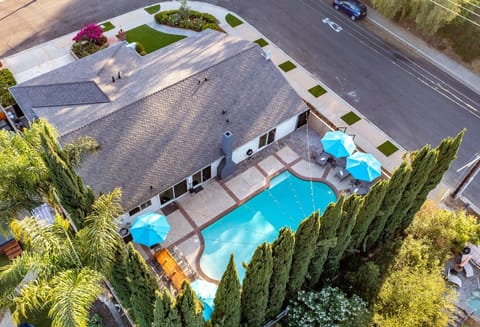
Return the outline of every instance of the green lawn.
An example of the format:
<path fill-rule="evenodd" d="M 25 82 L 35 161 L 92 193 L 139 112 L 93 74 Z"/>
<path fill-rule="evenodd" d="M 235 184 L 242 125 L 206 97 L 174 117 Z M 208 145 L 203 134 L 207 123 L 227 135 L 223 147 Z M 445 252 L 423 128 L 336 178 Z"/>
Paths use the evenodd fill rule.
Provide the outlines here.
<path fill-rule="evenodd" d="M 341 115 L 341 119 L 347 123 L 348 125 L 352 125 L 362 119 L 357 115 L 353 112 L 351 111 L 346 114 L 342 116 Z"/>
<path fill-rule="evenodd" d="M 283 63 L 278 66 L 285 72 L 287 72 L 296 68 L 295 64 L 289 61 L 287 61 Z"/>
<path fill-rule="evenodd" d="M 387 141 L 377 147 L 384 155 L 388 157 L 389 156 L 398 150 L 398 148 L 393 144 L 389 141 Z"/>
<path fill-rule="evenodd" d="M 150 53 L 161 48 L 180 40 L 186 36 L 163 33 L 151 28 L 146 25 L 142 25 L 138 27 L 127 31 L 126 36 L 128 43 L 137 42 L 141 43 L 146 52 Z"/>
<path fill-rule="evenodd" d="M 319 85 L 316 85 L 308 90 L 313 96 L 318 97 L 326 93 L 327 92 L 324 88 Z"/>
<path fill-rule="evenodd" d="M 153 14 L 157 13 L 160 9 L 160 5 L 158 4 L 156 5 L 155 5 L 148 7 L 144 8 L 144 10 L 148 13 L 153 15 Z"/>
<path fill-rule="evenodd" d="M 99 26 L 102 28 L 103 32 L 106 32 L 115 28 L 115 27 L 111 22 L 107 21 L 107 22 L 100 23 Z"/>
<path fill-rule="evenodd" d="M 225 18 L 227 22 L 231 27 L 235 27 L 239 25 L 243 24 L 243 21 L 242 21 L 236 17 L 230 14 L 227 14 Z"/>
<path fill-rule="evenodd" d="M 256 43 L 261 47 L 266 47 L 264 46 L 268 45 L 268 42 L 266 41 L 262 38 L 258 39 L 253 42 Z"/>

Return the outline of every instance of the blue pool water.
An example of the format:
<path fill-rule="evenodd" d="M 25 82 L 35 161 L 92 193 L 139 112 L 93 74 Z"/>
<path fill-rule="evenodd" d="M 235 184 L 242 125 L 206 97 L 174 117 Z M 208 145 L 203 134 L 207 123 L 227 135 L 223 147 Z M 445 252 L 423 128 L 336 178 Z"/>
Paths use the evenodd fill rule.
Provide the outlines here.
<path fill-rule="evenodd" d="M 294 232 L 302 220 L 316 210 L 323 212 L 330 202 L 336 202 L 335 192 L 326 184 L 318 182 L 310 182 L 297 178 L 289 172 L 285 171 L 270 181 L 270 187 L 223 217 L 202 231 L 205 242 L 205 248 L 200 261 L 202 270 L 209 276 L 218 280 L 220 279 L 226 267 L 231 253 L 234 253 L 236 266 L 239 274 L 240 281 L 242 282 L 245 272 L 241 262 L 249 262 L 257 246 L 263 242 L 271 242 L 276 238 L 281 227 L 289 226 Z"/>
<path fill-rule="evenodd" d="M 468 305 L 470 306 L 471 310 L 474 310 L 478 312 L 475 314 L 479 315 L 480 313 L 480 298 L 473 296 L 468 300 Z"/>

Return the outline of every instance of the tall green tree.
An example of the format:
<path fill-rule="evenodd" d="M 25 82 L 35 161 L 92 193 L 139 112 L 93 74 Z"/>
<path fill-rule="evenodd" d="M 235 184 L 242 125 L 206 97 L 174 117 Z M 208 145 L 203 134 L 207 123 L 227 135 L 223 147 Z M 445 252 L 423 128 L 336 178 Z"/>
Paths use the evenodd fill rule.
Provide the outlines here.
<path fill-rule="evenodd" d="M 310 263 L 315 251 L 317 242 L 320 224 L 319 213 L 317 210 L 307 218 L 303 220 L 296 231 L 295 238 L 294 253 L 289 277 L 289 281 L 287 285 L 287 297 L 290 298 L 294 297 L 301 288 L 305 281 Z"/>
<path fill-rule="evenodd" d="M 241 299 L 241 319 L 242 323 L 252 327 L 260 326 L 264 324 L 268 300 L 269 283 L 272 274 L 273 264 L 271 245 L 263 243 L 256 249 L 250 262 L 247 267 L 245 277 L 243 281 L 243 287 Z"/>
<path fill-rule="evenodd" d="M 139 327 L 151 327 L 153 320 L 153 313 L 155 301 L 155 293 L 158 289 L 157 283 L 150 269 L 140 254 L 135 249 L 131 242 L 127 247 L 127 275 L 130 287 L 131 293 L 130 301 L 135 320 Z"/>
<path fill-rule="evenodd" d="M 364 241 L 367 251 L 373 249 L 377 243 L 385 227 L 390 216 L 394 211 L 403 194 L 405 188 L 410 178 L 412 168 L 404 161 L 395 171 L 389 181 L 386 193 L 378 211 L 371 223 L 366 237 Z"/>
<path fill-rule="evenodd" d="M 231 254 L 229 262 L 225 271 L 222 276 L 215 296 L 214 305 L 214 310 L 210 319 L 212 326 L 216 326 L 235 327 L 240 325 L 241 313 L 241 301 L 240 284 L 234 260 L 234 255 Z"/>
<path fill-rule="evenodd" d="M 342 211 L 339 225 L 336 232 L 337 241 L 336 246 L 329 249 L 328 256 L 326 263 L 327 268 L 325 276 L 331 279 L 335 277 L 338 272 L 340 261 L 344 256 L 346 250 L 349 246 L 351 241 L 351 233 L 355 224 L 362 200 L 362 198 L 355 194 L 351 194 L 345 201 L 342 208 Z"/>
<path fill-rule="evenodd" d="M 407 214 L 411 207 L 413 205 L 418 194 L 426 182 L 429 175 L 435 164 L 437 156 L 437 153 L 431 150 L 430 146 L 426 145 L 421 150 L 410 153 L 410 156 L 414 158 L 411 161 L 412 172 L 409 180 L 403 192 L 403 194 L 395 209 L 388 219 L 388 224 L 383 231 L 382 239 L 385 241 L 392 239 L 396 233 L 399 233 L 409 226 L 413 218 L 407 217 Z"/>
<path fill-rule="evenodd" d="M 202 313 L 203 308 L 195 293 L 188 282 L 184 282 L 180 293 L 177 298 L 176 307 L 179 313 L 181 320 L 182 326 L 189 327 L 203 327 L 205 324 Z"/>
<path fill-rule="evenodd" d="M 449 168 L 451 163 L 456 157 L 457 153 L 462 141 L 465 130 L 463 130 L 454 138 L 451 137 L 443 139 L 438 146 L 434 150 L 437 154 L 435 163 L 429 174 L 427 179 L 420 191 L 419 191 L 412 204 L 405 216 L 404 221 L 407 222 L 411 222 L 416 214 L 420 209 L 431 191 L 439 184 L 445 173 Z"/>
<path fill-rule="evenodd" d="M 307 283 L 309 287 L 313 288 L 319 284 L 320 278 L 324 270 L 324 265 L 327 259 L 327 256 L 330 248 L 336 246 L 337 240 L 336 235 L 336 231 L 340 222 L 342 207 L 346 197 L 342 194 L 335 204 L 331 202 L 320 219 L 319 233 L 313 256 L 311 260 L 308 268 Z"/>
<path fill-rule="evenodd" d="M 154 320 L 151 327 L 182 327 L 182 325 L 178 311 L 171 296 L 165 288 L 162 292 L 157 292 L 156 295 L 155 305 L 154 312 Z"/>
<path fill-rule="evenodd" d="M 357 216 L 356 222 L 351 234 L 351 240 L 350 249 L 358 251 L 364 251 L 364 241 L 370 225 L 375 216 L 378 212 L 386 193 L 388 185 L 388 181 L 384 180 L 378 182 L 371 188 L 370 192 L 366 195 L 362 204 L 359 212 Z"/>
<path fill-rule="evenodd" d="M 293 257 L 294 245 L 295 240 L 293 232 L 288 228 L 283 228 L 279 230 L 279 235 L 277 238 L 272 244 L 273 269 L 269 289 L 269 298 L 267 308 L 267 319 L 271 319 L 279 313 L 285 301 L 287 287 L 287 283 L 289 279 L 289 274 Z"/>
<path fill-rule="evenodd" d="M 93 192 L 89 187 L 85 187 L 80 177 L 75 172 L 69 163 L 66 155 L 58 145 L 56 137 L 51 133 L 51 129 L 46 126 L 40 136 L 41 140 L 42 154 L 49 171 L 51 180 L 56 190 L 61 203 L 70 215 L 73 221 L 78 228 L 83 227 L 83 220 L 91 211 L 91 207 L 95 198 Z"/>
<path fill-rule="evenodd" d="M 39 136 L 34 128 L 35 122 L 32 129 L 26 130 L 23 138 L 21 133 L 16 134 L 0 129 L 0 232 L 5 233 L 8 229 L 8 224 L 23 210 L 29 211 L 42 203 L 47 201 L 50 188 L 49 173 L 40 153 L 28 142 L 27 138 L 39 138 Z"/>
<path fill-rule="evenodd" d="M 16 319 L 23 317 L 30 321 L 35 318 L 37 312 L 46 310 L 54 327 L 66 326 L 83 327 L 87 323 L 89 310 L 94 301 L 103 290 L 103 281 L 108 273 L 107 269 L 114 260 L 114 253 L 106 243 L 119 236 L 114 228 L 116 215 L 102 215 L 100 208 L 110 204 L 114 207 L 108 212 L 115 212 L 115 198 L 120 196 L 120 192 L 116 192 L 111 195 L 102 196 L 98 198 L 94 205 L 93 214 L 96 220 L 103 220 L 103 226 L 107 226 L 97 234 L 98 241 L 89 244 L 87 233 L 80 232 L 72 236 L 69 231 L 69 223 L 58 215 L 53 225 L 46 224 L 34 218 L 28 217 L 22 220 L 12 220 L 11 229 L 15 237 L 23 240 L 24 252 L 0 271 L 0 303 L 2 307 L 7 305 L 12 307 L 13 315 Z M 90 255 L 86 255 L 84 246 L 88 246 L 90 250 L 103 258 L 101 263 L 91 259 Z M 91 226 L 92 220 L 86 219 L 86 228 L 95 233 Z M 14 291 L 21 282 L 20 292 Z M 115 234 L 110 235 L 108 231 Z"/>
<path fill-rule="evenodd" d="M 111 267 L 108 276 L 112 286 L 115 292 L 119 299 L 122 306 L 128 310 L 132 309 L 131 308 L 131 301 L 130 303 L 131 292 L 127 275 L 127 261 L 126 263 L 127 253 L 126 246 L 120 244 L 115 250 L 115 257 L 114 262 Z"/>

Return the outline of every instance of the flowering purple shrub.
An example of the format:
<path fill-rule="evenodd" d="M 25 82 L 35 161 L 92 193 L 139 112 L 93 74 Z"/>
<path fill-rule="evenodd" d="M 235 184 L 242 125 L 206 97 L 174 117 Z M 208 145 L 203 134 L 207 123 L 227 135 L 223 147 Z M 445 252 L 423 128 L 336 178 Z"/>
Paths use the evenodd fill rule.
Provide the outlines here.
<path fill-rule="evenodd" d="M 85 26 L 81 29 L 73 39 L 73 41 L 77 42 L 84 41 L 88 41 L 98 43 L 103 35 L 103 31 L 101 27 L 96 24 L 92 23 Z"/>

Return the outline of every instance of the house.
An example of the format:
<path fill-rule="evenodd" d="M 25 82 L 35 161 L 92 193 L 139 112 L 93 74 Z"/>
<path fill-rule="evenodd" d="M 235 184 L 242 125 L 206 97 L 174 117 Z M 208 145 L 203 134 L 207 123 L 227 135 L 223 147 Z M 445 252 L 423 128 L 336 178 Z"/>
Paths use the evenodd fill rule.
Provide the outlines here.
<path fill-rule="evenodd" d="M 92 136 L 100 145 L 100 150 L 86 158 L 77 171 L 87 185 L 91 186 L 96 193 L 109 191 L 120 186 L 123 193 L 122 206 L 129 211 L 126 215 L 133 216 L 144 210 L 157 210 L 217 175 L 224 178 L 235 169 L 235 165 L 271 143 L 287 135 L 305 123 L 308 108 L 271 61 L 267 61 L 261 48 L 254 43 L 209 30 L 175 43 L 143 57 L 125 43 L 118 44 L 11 88 L 12 94 L 30 121 L 40 117 L 45 118 L 59 130 L 61 143 L 65 145 L 82 136 Z"/>

